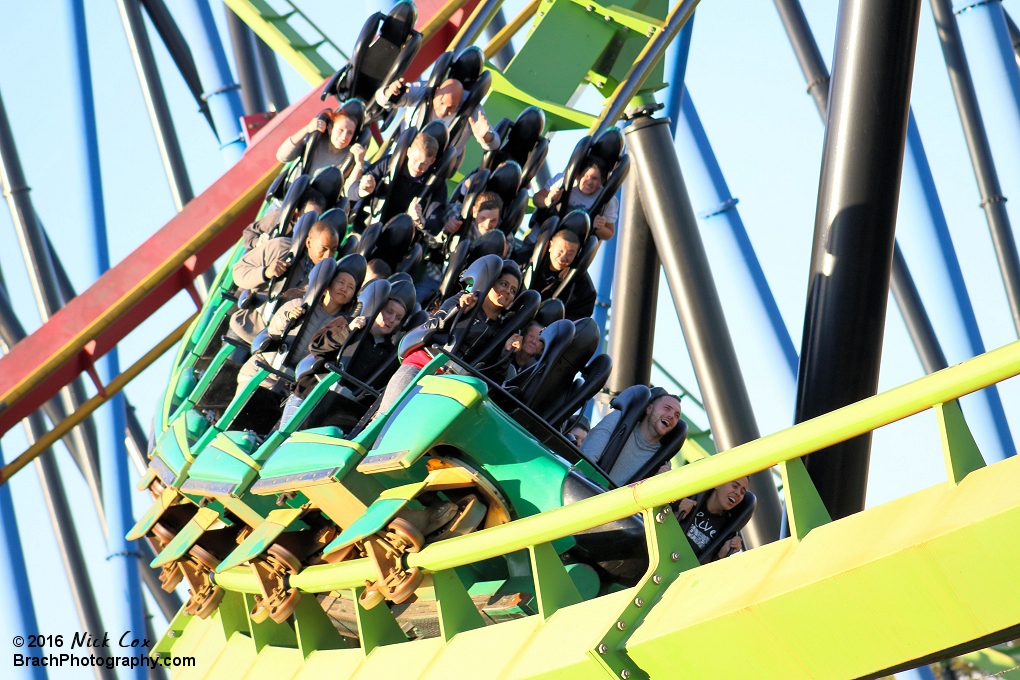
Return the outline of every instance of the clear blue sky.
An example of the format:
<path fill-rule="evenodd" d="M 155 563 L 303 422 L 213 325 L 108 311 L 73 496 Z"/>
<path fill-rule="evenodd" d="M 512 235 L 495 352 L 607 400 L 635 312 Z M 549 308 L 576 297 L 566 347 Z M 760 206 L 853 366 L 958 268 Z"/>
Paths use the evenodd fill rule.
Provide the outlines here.
<path fill-rule="evenodd" d="M 706 0 L 698 11 L 687 82 L 765 272 L 795 343 L 800 340 L 823 130 L 772 3 Z M 90 283 L 87 264 L 76 256 L 88 247 L 82 210 L 83 180 L 78 174 L 76 126 L 67 126 L 64 98 L 71 76 L 69 17 L 61 0 L 41 0 L 33 3 L 10 3 L 0 27 L 0 86 L 36 207 L 79 291 Z M 86 2 L 112 262 L 120 261 L 175 214 L 115 2 Z M 928 4 L 922 4 L 912 103 L 987 346 L 994 349 L 1015 338 Z M 11 482 L 42 632 L 73 632 L 77 622 L 34 470 L 29 467 Z M 878 431 L 874 441 L 868 501 L 872 506 L 945 479 L 934 415 L 928 412 Z M 224 170 L 215 140 L 155 35 L 159 64 L 196 194 Z M 57 452 L 99 601 L 110 595 L 103 541 L 84 484 L 62 447 Z M 0 264 L 21 322 L 31 330 L 40 322 L 8 212 L 0 209 Z M 888 389 L 924 374 L 895 306 L 889 302 L 880 389 Z M 656 356 L 690 388 L 697 388 L 664 281 L 656 331 Z M 365 16 L 365 2 L 302 1 L 301 6 L 342 47 L 349 50 Z M 130 364 L 188 315 L 193 307 L 183 294 L 153 316 L 121 344 L 121 365 Z M 792 411 L 760 399 L 762 369 L 744 337 L 736 343 L 763 434 L 791 423 Z M 169 372 L 170 353 L 126 388 L 146 425 Z M 837 0 L 807 0 L 805 9 L 826 61 L 832 53 Z M 1020 432 L 1020 388 L 1016 380 L 1003 384 L 1002 394 L 1014 433 Z M 563 165 L 577 135 L 563 134 L 554 139 L 553 167 Z M 24 433 L 17 427 L 1 439 L 7 458 L 26 448 Z M 294 100 L 309 88 L 293 70 L 281 63 L 290 96 Z M 595 112 L 599 99 L 591 91 L 578 106 Z M 132 498 L 137 514 L 150 504 L 146 494 Z M 505 12 L 512 17 L 525 2 L 508 0 Z M 1006 10 L 1020 16 L 1020 0 L 1005 0 Z M 213 3 L 227 45 L 222 7 Z M 1008 197 L 1020 196 L 1020 186 L 1003 188 Z M 154 606 L 156 629 L 165 623 Z"/>

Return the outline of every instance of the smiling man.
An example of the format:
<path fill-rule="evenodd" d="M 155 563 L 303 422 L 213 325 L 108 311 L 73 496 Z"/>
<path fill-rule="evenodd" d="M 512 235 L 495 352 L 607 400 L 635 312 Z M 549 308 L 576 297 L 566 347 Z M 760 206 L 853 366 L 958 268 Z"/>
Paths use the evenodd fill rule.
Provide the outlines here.
<path fill-rule="evenodd" d="M 678 425 L 681 415 L 681 405 L 679 397 L 669 394 L 660 394 L 649 402 L 645 409 L 645 413 L 622 448 L 611 470 L 607 470 L 612 481 L 617 484 L 626 483 L 658 449 L 660 441 Z M 622 414 L 614 410 L 600 421 L 587 435 L 581 448 L 583 453 L 591 460 L 599 461 Z"/>

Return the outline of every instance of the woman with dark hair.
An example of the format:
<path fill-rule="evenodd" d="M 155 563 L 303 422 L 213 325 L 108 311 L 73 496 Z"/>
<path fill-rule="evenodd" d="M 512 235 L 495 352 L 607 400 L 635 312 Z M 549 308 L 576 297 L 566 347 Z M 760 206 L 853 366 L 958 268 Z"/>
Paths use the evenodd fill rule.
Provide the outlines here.
<path fill-rule="evenodd" d="M 727 524 L 731 512 L 746 496 L 749 478 L 744 476 L 720 486 L 696 498 L 686 498 L 677 502 L 677 510 L 681 525 L 692 548 L 696 552 L 708 545 Z M 726 558 L 742 549 L 742 538 L 735 532 L 721 543 L 721 547 L 709 561 Z"/>
<path fill-rule="evenodd" d="M 499 276 L 480 300 L 477 292 L 457 294 L 446 300 L 424 326 L 445 333 L 457 340 L 457 356 L 469 364 L 485 358 L 480 355 L 499 332 L 506 315 L 517 296 L 522 278 L 519 266 L 513 260 L 504 260 Z M 410 352 L 402 359 L 400 367 L 389 381 L 376 413 L 382 413 L 388 409 L 407 386 L 413 382 L 422 368 L 432 360 L 433 356 L 424 346 Z M 481 314 L 469 314 L 479 303 L 481 308 Z M 497 355 L 504 348 L 498 347 L 493 350 Z"/>

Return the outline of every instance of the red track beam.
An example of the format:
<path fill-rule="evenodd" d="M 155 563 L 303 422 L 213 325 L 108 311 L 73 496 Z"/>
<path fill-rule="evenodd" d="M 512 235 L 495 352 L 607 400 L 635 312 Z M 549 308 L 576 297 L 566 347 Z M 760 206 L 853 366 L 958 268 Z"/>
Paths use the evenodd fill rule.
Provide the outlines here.
<path fill-rule="evenodd" d="M 242 230 L 253 220 L 266 190 L 280 168 L 274 154 L 284 139 L 324 108 L 317 88 L 273 119 L 261 132 L 239 162 L 145 242 L 0 359 L 0 436 L 30 414 L 108 351 L 180 291 L 190 289 L 196 276 L 207 269 L 240 238 Z M 474 0 L 453 14 L 425 43 L 406 74 L 409 79 L 418 77 L 447 46 L 478 0 Z M 418 26 L 423 26 L 446 5 L 438 0 L 420 0 Z"/>

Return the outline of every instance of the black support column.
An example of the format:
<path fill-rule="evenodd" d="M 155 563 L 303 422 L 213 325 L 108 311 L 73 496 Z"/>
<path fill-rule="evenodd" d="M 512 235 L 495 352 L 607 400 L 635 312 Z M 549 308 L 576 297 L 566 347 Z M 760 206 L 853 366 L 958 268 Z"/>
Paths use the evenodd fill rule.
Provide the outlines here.
<path fill-rule="evenodd" d="M 920 0 L 842 0 L 839 9 L 835 54 L 823 152 L 798 385 L 795 421 L 800 422 L 876 394 L 877 389 L 894 243 L 894 231 L 905 140 Z M 869 433 L 809 456 L 806 465 L 833 520 L 864 509 L 871 438 Z"/>
<path fill-rule="evenodd" d="M 717 450 L 723 451 L 758 438 L 759 433 L 714 283 L 695 217 L 675 153 L 667 119 L 641 118 L 625 130 L 628 147 L 635 165 L 640 196 L 657 251 L 663 265 L 708 416 Z M 779 539 L 781 507 L 771 473 L 767 470 L 752 476 L 750 486 L 758 499 L 757 509 L 743 533 L 749 545 L 754 547 Z"/>
<path fill-rule="evenodd" d="M 636 177 L 632 174 L 624 184 L 618 239 L 608 333 L 609 337 L 608 349 L 613 361 L 613 369 L 606 387 L 615 395 L 634 384 L 650 384 L 660 264 L 638 191 Z"/>

